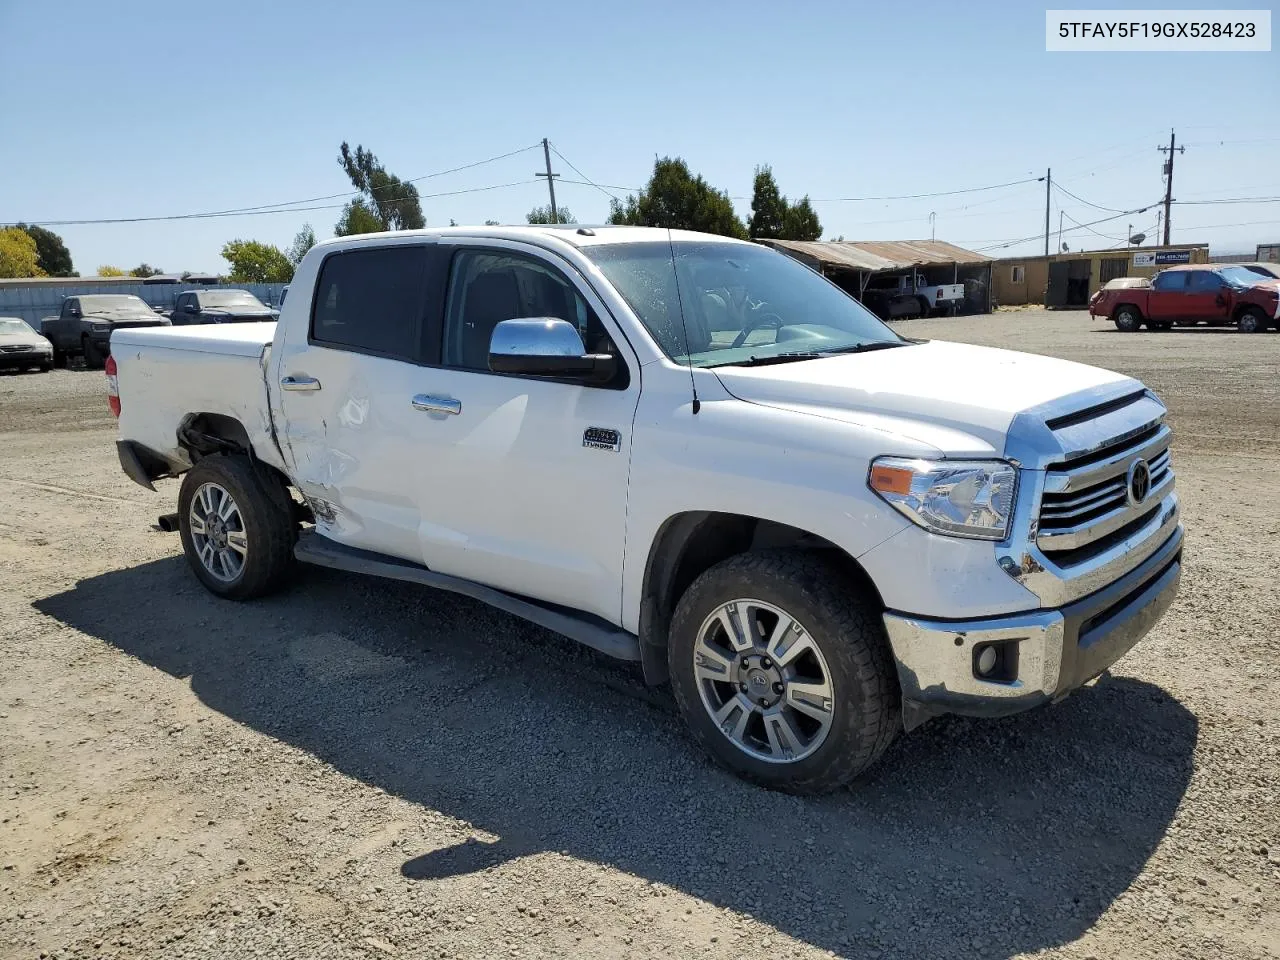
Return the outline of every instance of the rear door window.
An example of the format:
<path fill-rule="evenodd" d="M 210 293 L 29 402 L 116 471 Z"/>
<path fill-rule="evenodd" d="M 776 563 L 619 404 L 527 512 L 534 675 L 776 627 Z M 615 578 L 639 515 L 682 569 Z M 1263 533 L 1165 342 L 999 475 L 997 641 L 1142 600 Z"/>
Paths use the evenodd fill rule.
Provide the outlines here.
<path fill-rule="evenodd" d="M 420 348 L 429 250 L 424 245 L 396 245 L 334 253 L 327 256 L 321 267 L 312 308 L 310 341 L 328 347 L 417 362 L 421 361 Z"/>

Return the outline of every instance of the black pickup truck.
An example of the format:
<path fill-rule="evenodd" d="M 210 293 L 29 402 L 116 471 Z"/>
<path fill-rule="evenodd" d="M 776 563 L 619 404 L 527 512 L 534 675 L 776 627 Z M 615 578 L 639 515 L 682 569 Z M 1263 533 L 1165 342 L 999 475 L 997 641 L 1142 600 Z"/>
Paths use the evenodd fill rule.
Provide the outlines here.
<path fill-rule="evenodd" d="M 277 315 L 249 291 L 232 289 L 216 289 L 212 290 L 182 292 L 178 297 L 171 317 L 174 325 L 242 322 L 258 322 L 275 320 Z"/>
<path fill-rule="evenodd" d="M 170 325 L 169 319 L 159 314 L 138 296 L 123 294 L 70 296 L 63 301 L 60 315 L 42 321 L 41 332 L 53 345 L 54 366 L 65 367 L 70 357 L 81 355 L 87 368 L 102 368 L 109 353 L 110 335 L 115 328 Z"/>

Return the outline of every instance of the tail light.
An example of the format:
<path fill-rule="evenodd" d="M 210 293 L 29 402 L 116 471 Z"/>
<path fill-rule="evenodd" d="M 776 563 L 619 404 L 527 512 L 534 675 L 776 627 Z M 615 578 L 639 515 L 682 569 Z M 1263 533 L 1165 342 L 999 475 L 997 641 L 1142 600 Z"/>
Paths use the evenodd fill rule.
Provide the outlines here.
<path fill-rule="evenodd" d="M 113 355 L 108 355 L 104 367 L 107 383 L 108 404 L 113 416 L 118 418 L 121 413 L 121 406 L 118 387 L 117 365 Z"/>
<path fill-rule="evenodd" d="M 936 300 L 942 300 L 944 296 L 943 288 L 939 287 L 936 294 Z"/>

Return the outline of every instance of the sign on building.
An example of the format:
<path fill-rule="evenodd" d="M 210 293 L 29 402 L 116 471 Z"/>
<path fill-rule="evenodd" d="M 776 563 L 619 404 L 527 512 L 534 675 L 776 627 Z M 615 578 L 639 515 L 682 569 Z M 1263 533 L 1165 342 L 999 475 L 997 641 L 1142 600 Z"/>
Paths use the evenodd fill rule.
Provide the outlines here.
<path fill-rule="evenodd" d="M 1150 267 L 1159 265 L 1182 264 L 1190 263 L 1191 250 L 1180 250 L 1139 252 L 1133 253 L 1133 266 L 1138 267 Z"/>

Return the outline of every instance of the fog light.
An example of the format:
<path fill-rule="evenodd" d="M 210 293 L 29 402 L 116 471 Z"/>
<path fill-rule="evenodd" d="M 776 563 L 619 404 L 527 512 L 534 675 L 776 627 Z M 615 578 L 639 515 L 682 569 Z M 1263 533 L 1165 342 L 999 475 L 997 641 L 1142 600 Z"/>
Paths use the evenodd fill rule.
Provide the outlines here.
<path fill-rule="evenodd" d="M 996 650 L 994 646 L 986 646 L 979 654 L 977 658 L 977 669 L 979 673 L 984 676 L 990 674 L 995 667 L 998 659 Z"/>

